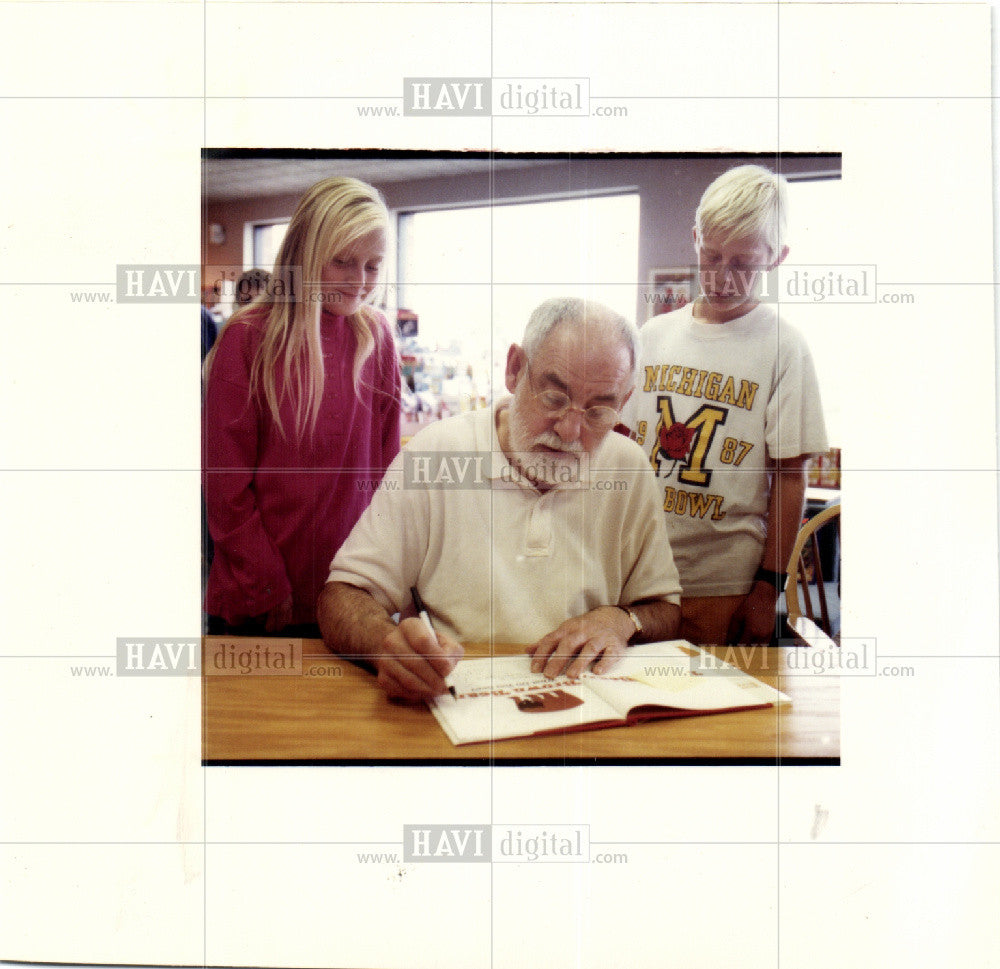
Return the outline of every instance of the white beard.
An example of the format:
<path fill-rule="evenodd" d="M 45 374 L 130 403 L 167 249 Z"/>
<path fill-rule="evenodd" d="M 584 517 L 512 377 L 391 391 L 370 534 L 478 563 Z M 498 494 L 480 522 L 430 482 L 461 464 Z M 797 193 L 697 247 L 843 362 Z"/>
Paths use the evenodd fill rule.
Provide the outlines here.
<path fill-rule="evenodd" d="M 580 441 L 564 443 L 554 431 L 547 431 L 534 437 L 530 436 L 519 410 L 516 394 L 508 406 L 508 426 L 511 464 L 523 475 L 535 484 L 552 487 L 578 484 L 582 479 L 586 453 Z M 556 451 L 538 450 L 534 448 L 552 448 Z"/>

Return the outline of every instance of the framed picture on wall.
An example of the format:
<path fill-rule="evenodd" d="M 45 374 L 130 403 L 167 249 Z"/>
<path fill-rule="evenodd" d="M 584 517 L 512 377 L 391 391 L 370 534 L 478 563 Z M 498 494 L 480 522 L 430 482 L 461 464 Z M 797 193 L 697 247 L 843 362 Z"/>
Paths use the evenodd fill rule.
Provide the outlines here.
<path fill-rule="evenodd" d="M 690 267 L 669 267 L 649 270 L 647 306 L 647 318 L 676 310 L 692 301 L 696 294 L 696 270 Z"/>

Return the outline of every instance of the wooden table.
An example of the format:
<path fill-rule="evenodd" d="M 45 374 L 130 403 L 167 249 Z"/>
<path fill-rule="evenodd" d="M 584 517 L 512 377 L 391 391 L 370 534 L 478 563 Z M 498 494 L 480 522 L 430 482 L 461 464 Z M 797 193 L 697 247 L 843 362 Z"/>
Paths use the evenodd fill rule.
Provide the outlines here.
<path fill-rule="evenodd" d="M 329 654 L 319 640 L 271 640 L 270 666 L 281 651 L 301 643 L 301 671 L 291 675 L 263 671 L 265 662 L 260 639 L 246 641 L 231 637 L 205 637 L 203 687 L 203 762 L 208 765 L 298 763 L 410 765 L 425 764 L 699 764 L 839 764 L 839 679 L 832 676 L 781 674 L 783 653 L 798 647 L 757 648 L 742 656 L 737 650 L 717 654 L 792 697 L 791 706 L 655 721 L 635 726 L 454 747 L 426 706 L 390 702 L 376 685 L 373 676 L 346 660 Z M 466 646 L 466 656 L 490 655 L 490 646 Z M 494 654 L 520 653 L 520 647 L 494 645 Z M 241 653 L 244 666 L 258 666 L 245 674 L 238 670 Z"/>

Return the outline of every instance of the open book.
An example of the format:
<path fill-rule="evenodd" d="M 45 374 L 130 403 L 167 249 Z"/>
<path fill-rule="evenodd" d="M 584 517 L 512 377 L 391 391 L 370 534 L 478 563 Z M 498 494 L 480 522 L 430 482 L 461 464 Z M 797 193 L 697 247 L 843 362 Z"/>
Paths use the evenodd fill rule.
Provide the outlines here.
<path fill-rule="evenodd" d="M 732 665 L 682 640 L 633 646 L 611 672 L 602 676 L 587 672 L 578 678 L 558 677 L 552 679 L 531 672 L 528 655 L 461 660 L 449 677 L 457 696 L 443 695 L 429 701 L 430 709 L 453 744 L 458 745 L 529 736 L 636 724 L 646 720 L 757 708 L 790 703 L 790 698 Z"/>

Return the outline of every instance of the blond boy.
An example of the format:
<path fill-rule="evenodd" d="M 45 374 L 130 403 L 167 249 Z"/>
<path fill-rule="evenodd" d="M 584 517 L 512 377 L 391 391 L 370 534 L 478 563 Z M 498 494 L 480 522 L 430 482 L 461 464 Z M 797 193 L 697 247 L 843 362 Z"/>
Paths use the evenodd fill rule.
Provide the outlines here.
<path fill-rule="evenodd" d="M 707 188 L 698 207 L 693 231 L 702 295 L 693 303 L 650 320 L 642 330 L 638 386 L 624 415 L 638 443 L 644 447 L 661 486 L 668 533 L 683 588 L 680 635 L 696 643 L 768 642 L 774 633 L 775 608 L 802 513 L 807 457 L 828 447 L 814 366 L 803 338 L 760 296 L 760 278 L 787 258 L 788 248 L 784 243 L 787 205 L 784 180 L 764 167 L 749 165 L 728 170 Z"/>

